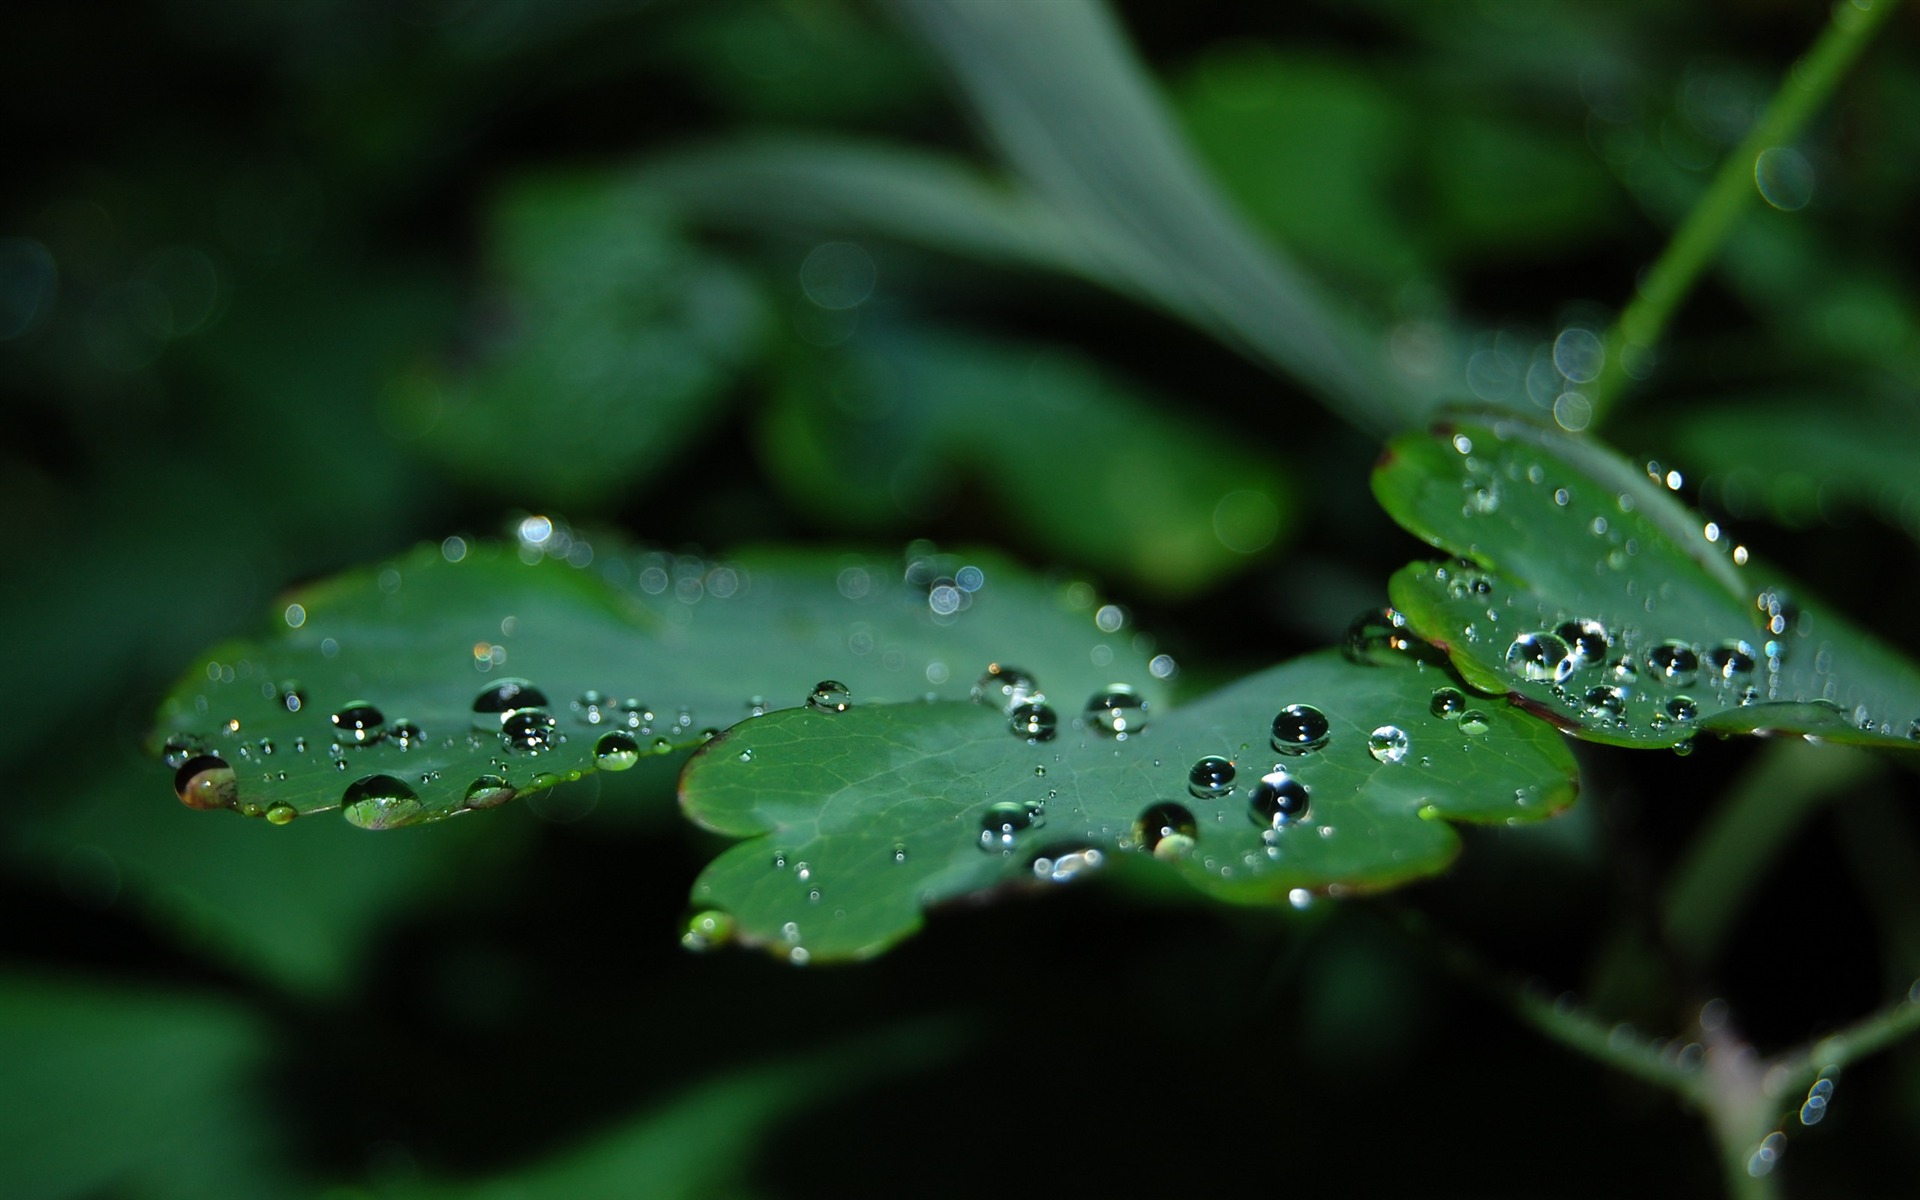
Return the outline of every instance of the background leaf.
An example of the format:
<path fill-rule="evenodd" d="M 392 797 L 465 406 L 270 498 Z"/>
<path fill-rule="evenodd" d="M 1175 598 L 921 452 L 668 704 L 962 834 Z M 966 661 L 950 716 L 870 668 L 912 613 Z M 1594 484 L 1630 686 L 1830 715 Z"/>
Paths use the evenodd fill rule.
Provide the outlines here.
<path fill-rule="evenodd" d="M 1095 709 L 1049 738 L 1030 742 L 992 705 L 860 705 L 845 713 L 783 712 L 745 721 L 695 754 L 681 781 L 682 804 L 691 818 L 718 832 L 748 839 L 714 860 L 693 888 L 694 904 L 725 915 L 696 918 L 694 937 L 735 935 L 803 961 L 874 954 L 919 927 L 923 908 L 1000 886 L 1067 882 L 1111 862 L 1130 872 L 1157 858 L 1206 895 L 1237 903 L 1303 902 L 1305 891 L 1382 888 L 1443 869 L 1459 844 L 1443 819 L 1511 822 L 1551 815 L 1574 797 L 1574 762 L 1552 728 L 1498 702 L 1435 711 L 1442 689 L 1457 699 L 1450 675 L 1411 658 L 1364 666 L 1325 651 L 1272 669 L 1165 715 L 1151 712 L 1123 739 L 1104 732 Z M 1312 706 L 1323 742 L 1311 749 L 1270 741 L 1291 706 Z M 1305 807 L 1278 825 L 1271 820 L 1276 795 Z M 1282 793 L 1263 786 L 1283 773 Z"/>

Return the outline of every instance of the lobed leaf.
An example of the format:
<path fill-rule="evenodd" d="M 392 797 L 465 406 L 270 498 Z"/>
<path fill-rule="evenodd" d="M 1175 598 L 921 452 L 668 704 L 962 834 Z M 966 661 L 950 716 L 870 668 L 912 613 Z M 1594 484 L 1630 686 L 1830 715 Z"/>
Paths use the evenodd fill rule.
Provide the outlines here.
<path fill-rule="evenodd" d="M 1416 633 L 1446 650 L 1466 681 L 1486 691 L 1504 692 L 1590 740 L 1623 745 L 1687 746 L 1696 733 L 1796 733 L 1849 742 L 1914 747 L 1920 720 L 1920 671 L 1870 636 L 1815 603 L 1675 497 L 1658 472 L 1640 469 L 1598 443 L 1513 420 L 1465 419 L 1395 439 L 1374 475 L 1374 493 L 1397 522 L 1462 561 L 1414 564 L 1393 576 L 1389 595 Z"/>
<path fill-rule="evenodd" d="M 1125 628 L 1122 609 L 1095 605 L 1090 586 L 1041 582 L 994 555 L 941 555 L 921 544 L 906 564 L 832 552 L 758 551 L 723 560 L 590 546 L 540 518 L 528 519 L 519 548 L 449 538 L 382 567 L 355 572 L 294 592 L 269 633 L 215 649 L 163 702 L 155 742 L 178 772 L 176 791 L 193 808 L 229 807 L 279 823 L 340 806 L 362 828 L 385 828 L 434 820 L 690 748 L 753 712 L 805 703 L 818 681 L 837 680 L 862 699 L 964 698 L 988 663 L 1024 662 L 1081 696 L 1123 679 L 1157 702 L 1174 665 Z"/>
<path fill-rule="evenodd" d="M 1330 650 L 1274 667 L 1170 713 L 1132 710 L 1125 738 L 1110 733 L 1097 708 L 1037 741 L 991 704 L 900 704 L 777 713 L 745 721 L 697 752 L 682 777 L 681 802 L 690 818 L 717 832 L 746 839 L 709 864 L 694 887 L 694 944 L 731 936 L 807 961 L 872 955 L 911 933 L 931 905 L 1011 885 L 1060 883 L 1102 867 L 1171 872 L 1205 895 L 1236 903 L 1304 902 L 1307 892 L 1386 888 L 1445 868 L 1460 844 L 1445 820 L 1509 823 L 1551 815 L 1575 796 L 1575 767 L 1564 741 L 1550 726 L 1496 700 L 1462 711 L 1452 675 L 1406 654 L 1368 666 Z M 1314 748 L 1275 735 L 1276 718 L 1298 704 L 1323 716 L 1325 741 Z M 1276 822 L 1271 809 L 1302 797 L 1307 807 Z"/>

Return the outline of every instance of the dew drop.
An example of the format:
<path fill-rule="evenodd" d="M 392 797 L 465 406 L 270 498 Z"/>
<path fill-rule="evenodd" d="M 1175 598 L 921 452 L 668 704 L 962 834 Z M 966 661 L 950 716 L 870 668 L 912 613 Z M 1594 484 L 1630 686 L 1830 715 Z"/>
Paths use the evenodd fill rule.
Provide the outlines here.
<path fill-rule="evenodd" d="M 1577 618 L 1563 623 L 1556 628 L 1555 634 L 1568 648 L 1567 658 L 1573 669 L 1601 666 L 1611 648 L 1611 639 L 1604 625 L 1597 621 L 1584 618 Z"/>
<path fill-rule="evenodd" d="M 468 808 L 479 809 L 497 806 L 513 798 L 516 792 L 503 777 L 495 775 L 481 775 L 470 784 L 464 793 L 464 803 Z"/>
<path fill-rule="evenodd" d="M 1283 708 L 1273 720 L 1271 728 L 1271 743 L 1274 749 L 1282 754 L 1297 755 L 1318 751 L 1325 747 L 1330 739 L 1330 723 L 1324 714 L 1312 705 L 1294 704 Z"/>
<path fill-rule="evenodd" d="M 1134 834 L 1141 847 L 1162 859 L 1182 858 L 1193 849 L 1197 841 L 1198 827 L 1194 814 L 1182 804 L 1167 802 L 1154 805 L 1146 809 L 1135 823 Z"/>
<path fill-rule="evenodd" d="M 656 736 L 651 743 L 651 748 L 654 754 L 663 755 L 671 752 L 674 748 L 671 740 L 664 736 Z"/>
<path fill-rule="evenodd" d="M 602 770 L 623 771 L 636 765 L 640 756 L 636 741 L 631 735 L 623 731 L 615 730 L 602 735 L 595 744 L 594 755 L 597 766 Z"/>
<path fill-rule="evenodd" d="M 1397 726 L 1387 725 L 1375 729 L 1368 735 L 1368 752 L 1377 761 L 1389 764 L 1398 764 L 1405 759 L 1409 751 L 1410 742 L 1407 734 Z"/>
<path fill-rule="evenodd" d="M 500 728 L 510 713 L 522 709 L 546 707 L 549 702 L 544 693 L 524 679 L 510 678 L 499 680 L 478 694 L 472 706 L 477 728 L 488 730 Z"/>
<path fill-rule="evenodd" d="M 425 736 L 420 727 L 411 721 L 401 720 L 394 723 L 387 732 L 387 739 L 403 751 L 412 749 L 422 744 Z"/>
<path fill-rule="evenodd" d="M 1277 828 L 1297 822 L 1307 813 L 1309 805 L 1310 789 L 1282 769 L 1277 769 L 1262 778 L 1248 793 L 1249 813 L 1255 824 L 1265 827 Z"/>
<path fill-rule="evenodd" d="M 1699 654 L 1691 644 L 1677 640 L 1669 640 L 1654 648 L 1647 656 L 1648 667 L 1654 680 L 1666 686 L 1675 687 L 1691 686 L 1697 680 L 1700 664 Z"/>
<path fill-rule="evenodd" d="M 1010 712 L 1019 706 L 1042 698 L 1037 681 L 1030 673 L 1011 665 L 996 662 L 990 664 L 971 689 L 971 697 L 975 702 L 990 704 L 1005 712 Z"/>
<path fill-rule="evenodd" d="M 299 812 L 293 805 L 283 802 L 278 802 L 269 806 L 265 812 L 265 819 L 271 824 L 278 826 L 287 825 L 297 818 Z"/>
<path fill-rule="evenodd" d="M 847 711 L 852 705 L 852 693 L 846 685 L 835 680 L 823 680 L 816 684 L 806 701 L 807 707 L 821 712 L 840 713 Z"/>
<path fill-rule="evenodd" d="M 1568 645 L 1552 632 L 1522 633 L 1513 640 L 1505 656 L 1506 666 L 1511 673 L 1527 681 L 1540 682 L 1563 679 L 1563 665 L 1568 656 Z"/>
<path fill-rule="evenodd" d="M 298 682 L 288 680 L 276 685 L 275 692 L 276 698 L 288 713 L 299 713 L 306 705 L 308 697 L 306 691 Z"/>
<path fill-rule="evenodd" d="M 1145 729 L 1147 720 L 1148 703 L 1125 685 L 1114 685 L 1090 698 L 1083 712 L 1088 725 L 1096 732 L 1122 740 Z"/>
<path fill-rule="evenodd" d="M 1051 707 L 1043 703 L 1027 702 L 1017 706 L 1009 713 L 1009 728 L 1017 736 L 1025 738 L 1031 743 L 1050 741 L 1056 736 L 1058 720 L 1057 715 Z"/>
<path fill-rule="evenodd" d="M 1234 765 L 1227 759 L 1217 756 L 1207 756 L 1196 761 L 1190 769 L 1188 788 L 1191 795 L 1197 799 L 1217 799 L 1233 792 L 1236 772 Z"/>
<path fill-rule="evenodd" d="M 385 718 L 378 708 L 363 701 L 354 701 L 331 715 L 330 720 L 342 739 L 356 743 L 364 743 L 380 738 Z"/>
<path fill-rule="evenodd" d="M 1585 715 L 1591 719 L 1613 722 L 1621 721 L 1625 715 L 1625 698 L 1620 689 L 1609 685 L 1599 685 L 1588 690 L 1584 695 L 1583 702 Z"/>
<path fill-rule="evenodd" d="M 1029 867 L 1038 881 L 1058 884 L 1069 883 L 1100 868 L 1105 858 L 1099 849 L 1090 847 L 1067 847 L 1043 851 L 1034 857 Z"/>
<path fill-rule="evenodd" d="M 1344 652 L 1349 661 L 1362 664 L 1389 664 L 1399 661 L 1399 657 L 1411 649 L 1412 639 L 1406 628 L 1405 616 L 1391 608 L 1365 610 L 1353 619 L 1346 631 Z"/>
<path fill-rule="evenodd" d="M 1751 676 L 1755 668 L 1754 650 L 1752 646 L 1744 641 L 1730 640 L 1708 650 L 1703 659 L 1711 674 L 1729 683 L 1742 683 Z"/>
<path fill-rule="evenodd" d="M 1676 696 L 1666 701 L 1665 712 L 1672 720 L 1684 722 L 1695 720 L 1699 714 L 1695 700 L 1686 696 Z"/>
<path fill-rule="evenodd" d="M 1459 726 L 1462 732 L 1472 736 L 1478 736 L 1487 733 L 1491 727 L 1491 722 L 1488 716 L 1480 710 L 1474 709 L 1469 709 L 1462 713 L 1459 719 Z"/>
<path fill-rule="evenodd" d="M 191 808 L 206 810 L 235 807 L 237 797 L 237 784 L 234 771 L 225 760 L 213 755 L 201 755 L 188 760 L 178 768 L 175 778 L 176 793 L 181 802 Z"/>
<path fill-rule="evenodd" d="M 1045 823 L 1039 804 L 1003 800 L 990 806 L 982 818 L 979 844 L 984 851 L 1005 853 L 1011 851 L 1017 832 Z"/>
<path fill-rule="evenodd" d="M 421 815 L 422 809 L 415 792 L 404 782 L 389 775 L 370 775 L 357 780 L 348 786 L 342 797 L 343 814 L 349 823 L 367 830 L 382 830 L 405 824 Z"/>
<path fill-rule="evenodd" d="M 590 726 L 611 722 L 615 719 L 616 707 L 614 699 L 596 690 L 587 690 L 571 702 L 571 708 L 579 719 Z"/>
<path fill-rule="evenodd" d="M 724 945 L 732 940 L 736 927 L 735 920 L 731 915 L 719 910 L 706 910 L 693 916 L 681 938 L 682 947 L 692 951 L 702 952 Z"/>
<path fill-rule="evenodd" d="M 1454 687 L 1440 687 L 1432 693 L 1429 710 L 1432 715 L 1445 719 L 1454 719 L 1465 711 L 1467 702 L 1463 693 Z"/>
<path fill-rule="evenodd" d="M 521 708 L 508 713 L 503 719 L 500 728 L 502 741 L 509 750 L 539 753 L 551 748 L 557 723 L 553 715 L 540 708 Z"/>

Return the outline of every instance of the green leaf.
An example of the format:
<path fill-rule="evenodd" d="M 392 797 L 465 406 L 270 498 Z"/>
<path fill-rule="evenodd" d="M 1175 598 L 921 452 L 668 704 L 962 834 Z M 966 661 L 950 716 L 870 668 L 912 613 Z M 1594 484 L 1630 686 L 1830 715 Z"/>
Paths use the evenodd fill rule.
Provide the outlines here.
<path fill-rule="evenodd" d="M 1089 696 L 1118 678 L 1156 700 L 1174 665 L 1126 629 L 1123 609 L 1096 605 L 1090 586 L 1044 584 L 993 555 L 946 556 L 918 543 L 907 566 L 845 553 L 760 551 L 716 561 L 588 543 L 542 518 L 527 519 L 518 548 L 454 539 L 293 593 L 264 636 L 216 648 L 164 701 L 157 732 L 183 800 L 196 807 L 228 807 L 278 823 L 344 805 L 353 824 L 381 829 L 446 817 L 693 746 L 758 709 L 800 705 L 820 680 L 840 680 L 861 700 L 965 696 L 989 662 L 1019 663 L 1068 695 Z"/>
<path fill-rule="evenodd" d="M 1203 894 L 1234 903 L 1263 904 L 1305 899 L 1297 892 L 1382 888 L 1442 870 L 1458 850 L 1458 836 L 1440 819 L 1514 822 L 1548 815 L 1572 801 L 1575 769 L 1565 742 L 1551 727 L 1497 701 L 1436 715 L 1435 692 L 1454 681 L 1444 670 L 1402 655 L 1383 665 L 1360 665 L 1331 650 L 1275 667 L 1171 713 L 1152 711 L 1124 740 L 1098 731 L 1094 715 L 1061 725 L 1052 739 L 1031 741 L 996 707 L 984 704 L 857 705 L 846 712 L 791 711 L 745 721 L 697 753 L 682 776 L 682 805 L 692 819 L 720 833 L 748 839 L 711 862 L 695 885 L 694 943 L 731 935 L 804 961 L 871 955 L 913 932 L 927 906 L 1011 885 L 1047 885 L 1102 867 L 1151 876 L 1170 871 Z M 1323 714 L 1328 740 L 1318 749 L 1287 755 L 1269 747 L 1277 715 L 1298 704 Z M 1275 772 L 1306 790 L 1307 810 L 1277 826 L 1255 806 L 1276 797 L 1262 780 Z M 1208 757 L 1225 761 L 1232 775 L 1210 789 L 1194 783 L 1193 772 Z"/>
<path fill-rule="evenodd" d="M 1126 578 L 1134 590 L 1177 596 L 1205 589 L 1283 536 L 1293 501 L 1275 456 L 1191 415 L 1162 415 L 1174 408 L 1063 349 L 890 323 L 865 329 L 853 343 L 829 352 L 799 350 L 762 432 L 763 453 L 796 499 L 825 518 L 888 531 L 940 506 L 961 486 L 1019 520 L 1045 551 Z M 820 478 L 837 481 L 833 489 L 818 488 Z"/>
<path fill-rule="evenodd" d="M 1643 471 L 1599 443 L 1516 421 L 1466 419 L 1395 439 L 1374 476 L 1374 492 L 1388 512 L 1407 529 L 1468 562 L 1414 564 L 1393 576 L 1390 596 L 1416 633 L 1448 651 L 1465 680 L 1486 691 L 1505 692 L 1591 740 L 1624 745 L 1684 746 L 1701 730 L 1717 733 L 1801 733 L 1841 741 L 1915 747 L 1907 732 L 1920 716 L 1920 670 L 1837 615 L 1818 605 L 1673 496 L 1656 467 Z"/>

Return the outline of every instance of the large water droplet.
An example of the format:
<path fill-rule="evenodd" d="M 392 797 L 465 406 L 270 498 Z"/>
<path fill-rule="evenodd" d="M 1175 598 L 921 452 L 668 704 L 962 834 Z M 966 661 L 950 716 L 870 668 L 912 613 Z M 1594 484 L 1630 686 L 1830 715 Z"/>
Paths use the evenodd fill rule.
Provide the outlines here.
<path fill-rule="evenodd" d="M 1026 703 L 1042 699 L 1037 680 L 1029 673 L 1017 667 L 996 662 L 989 665 L 971 690 L 971 697 L 976 702 L 990 704 L 1007 713 Z"/>
<path fill-rule="evenodd" d="M 1189 772 L 1189 793 L 1197 799 L 1217 799 L 1232 793 L 1236 771 L 1232 762 L 1220 756 L 1208 756 L 1195 761 Z"/>
<path fill-rule="evenodd" d="M 1326 746 L 1330 738 L 1330 723 L 1323 713 L 1312 705 L 1294 704 L 1284 707 L 1274 718 L 1271 729 L 1271 743 L 1274 749 L 1283 754 L 1296 755 L 1317 751 Z"/>
<path fill-rule="evenodd" d="M 1022 737 L 1033 743 L 1049 741 L 1055 737 L 1058 721 L 1057 715 L 1051 707 L 1043 703 L 1029 702 L 1015 707 L 1009 714 L 1009 728 L 1017 736 Z"/>
<path fill-rule="evenodd" d="M 602 770 L 621 771 L 634 767 L 640 756 L 635 738 L 623 731 L 615 730 L 602 735 L 596 743 L 594 753 L 597 766 Z"/>
<path fill-rule="evenodd" d="M 1115 685 L 1090 698 L 1083 713 L 1087 724 L 1098 733 L 1124 740 L 1131 734 L 1137 734 L 1146 727 L 1148 703 L 1124 685 Z"/>
<path fill-rule="evenodd" d="M 1741 684 L 1750 678 L 1755 669 L 1754 649 L 1749 643 L 1737 640 L 1729 640 L 1708 650 L 1704 657 L 1705 664 L 1712 675 L 1731 684 Z"/>
<path fill-rule="evenodd" d="M 516 796 L 516 790 L 502 777 L 495 775 L 481 775 L 468 786 L 464 795 L 464 802 L 467 807 L 477 809 L 493 807 L 504 803 Z"/>
<path fill-rule="evenodd" d="M 1568 645 L 1553 633 L 1537 632 L 1519 634 L 1509 646 L 1505 659 L 1508 670 L 1522 679 L 1533 682 L 1557 681 L 1566 677 L 1563 665 L 1568 656 Z"/>
<path fill-rule="evenodd" d="M 1160 859 L 1180 858 L 1193 849 L 1197 839 L 1198 827 L 1194 814 L 1182 804 L 1167 802 L 1154 805 L 1145 810 L 1136 822 L 1134 832 L 1140 845 Z"/>
<path fill-rule="evenodd" d="M 1003 800 L 990 806 L 982 818 L 979 843 L 982 849 L 991 852 L 1011 852 L 1018 831 L 1044 824 L 1043 810 L 1039 804 Z"/>
<path fill-rule="evenodd" d="M 1685 696 L 1676 696 L 1668 700 L 1665 709 L 1666 713 L 1672 720 L 1685 722 L 1695 720 L 1699 714 L 1696 702 L 1692 698 Z"/>
<path fill-rule="evenodd" d="M 175 778 L 176 793 L 181 802 L 191 808 L 206 810 L 234 807 L 237 799 L 237 785 L 234 771 L 225 760 L 213 755 L 201 755 L 188 760 L 178 768 Z"/>
<path fill-rule="evenodd" d="M 1397 726 L 1387 725 L 1376 728 L 1370 733 L 1368 739 L 1368 749 L 1371 756 L 1380 763 L 1397 764 L 1403 761 L 1409 752 L 1410 741 L 1407 734 Z"/>
<path fill-rule="evenodd" d="M 404 751 L 418 747 L 424 742 L 425 734 L 418 725 L 410 721 L 401 720 L 394 723 L 387 732 L 387 741 Z"/>
<path fill-rule="evenodd" d="M 330 720 L 343 740 L 355 743 L 363 743 L 377 739 L 381 734 L 385 718 L 378 708 L 364 701 L 355 701 L 332 714 Z"/>
<path fill-rule="evenodd" d="M 290 823 L 298 817 L 298 811 L 293 805 L 283 802 L 277 802 L 267 807 L 264 818 L 271 824 L 278 826 L 283 826 Z"/>
<path fill-rule="evenodd" d="M 1276 828 L 1299 821 L 1309 811 L 1310 789 L 1281 768 L 1262 778 L 1248 793 L 1250 816 L 1257 825 Z"/>
<path fill-rule="evenodd" d="M 419 816 L 422 810 L 415 792 L 404 782 L 389 775 L 370 775 L 357 780 L 346 788 L 342 798 L 343 815 L 352 824 L 364 829 L 377 830 L 392 828 L 406 823 Z"/>
<path fill-rule="evenodd" d="M 1443 686 L 1432 693 L 1429 710 L 1432 715 L 1446 719 L 1454 719 L 1466 710 L 1467 701 L 1463 693 L 1456 688 Z"/>
<path fill-rule="evenodd" d="M 1590 719 L 1610 723 L 1618 722 L 1625 717 L 1625 699 L 1621 689 L 1608 685 L 1599 685 L 1588 690 L 1583 697 L 1584 714 Z"/>
<path fill-rule="evenodd" d="M 515 709 L 503 718 L 500 728 L 502 740 L 509 750 L 539 753 L 551 748 L 557 722 L 553 715 L 540 708 Z"/>
<path fill-rule="evenodd" d="M 807 707 L 817 711 L 833 713 L 841 713 L 847 711 L 852 705 L 852 693 L 846 685 L 835 680 L 823 680 L 816 684 L 806 700 Z"/>
<path fill-rule="evenodd" d="M 1578 618 L 1563 623 L 1556 628 L 1555 634 L 1568 648 L 1567 660 L 1572 671 L 1602 665 L 1611 648 L 1611 638 L 1604 625 L 1592 619 Z"/>
<path fill-rule="evenodd" d="M 525 679 L 507 678 L 498 681 L 479 693 L 472 705 L 477 727 L 484 730 L 495 729 L 503 724 L 508 714 L 520 709 L 547 707 L 549 702 L 545 694 Z"/>
<path fill-rule="evenodd" d="M 1485 713 L 1477 709 L 1469 709 L 1461 714 L 1459 718 L 1459 727 L 1463 733 L 1473 736 L 1478 736 L 1487 733 L 1491 727 L 1491 720 Z"/>
<path fill-rule="evenodd" d="M 1697 679 L 1700 666 L 1699 655 L 1692 645 L 1678 640 L 1669 640 L 1654 648 L 1646 657 L 1651 676 L 1657 682 L 1666 686 L 1677 687 L 1691 686 Z"/>

